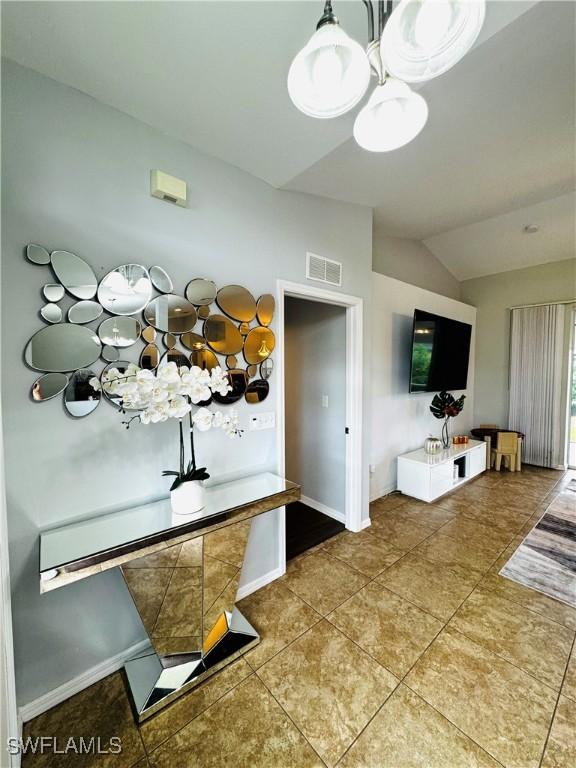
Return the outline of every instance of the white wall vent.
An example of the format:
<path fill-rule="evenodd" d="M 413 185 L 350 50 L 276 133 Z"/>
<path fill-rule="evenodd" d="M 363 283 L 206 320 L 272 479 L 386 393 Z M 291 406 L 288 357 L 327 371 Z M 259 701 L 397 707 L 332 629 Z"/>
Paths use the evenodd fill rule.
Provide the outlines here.
<path fill-rule="evenodd" d="M 318 255 L 307 251 L 306 258 L 306 279 L 332 284 L 340 287 L 342 284 L 342 264 L 338 262 Z"/>

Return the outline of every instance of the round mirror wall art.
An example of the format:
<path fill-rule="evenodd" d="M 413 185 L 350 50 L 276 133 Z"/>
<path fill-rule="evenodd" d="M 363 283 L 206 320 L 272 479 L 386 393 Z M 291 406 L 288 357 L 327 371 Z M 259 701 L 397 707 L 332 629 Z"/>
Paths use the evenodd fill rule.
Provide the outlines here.
<path fill-rule="evenodd" d="M 40 315 L 46 322 L 54 324 L 62 322 L 62 310 L 58 305 L 53 303 L 49 303 L 42 307 L 40 311 Z"/>
<path fill-rule="evenodd" d="M 141 326 L 138 320 L 131 317 L 121 317 L 117 316 L 106 319 L 100 325 L 98 329 L 98 334 L 101 340 L 104 345 L 123 348 L 131 346 L 139 339 L 141 331 Z"/>
<path fill-rule="evenodd" d="M 267 380 L 271 377 L 274 365 L 273 360 L 269 358 L 265 359 L 260 365 L 260 375 L 262 379 Z"/>
<path fill-rule="evenodd" d="M 102 349 L 101 356 L 105 361 L 109 362 L 113 362 L 119 360 L 120 354 L 118 348 L 108 345 L 104 345 Z"/>
<path fill-rule="evenodd" d="M 170 333 L 166 333 L 163 338 L 163 342 L 165 346 L 167 349 L 171 349 L 175 347 L 177 342 L 177 339 L 175 335 Z"/>
<path fill-rule="evenodd" d="M 127 264 L 118 267 L 107 274 L 102 280 L 98 288 L 98 299 L 103 308 L 113 315 L 132 315 L 144 310 L 150 300 L 152 293 L 152 284 L 148 272 L 143 266 L 135 264 Z"/>
<path fill-rule="evenodd" d="M 97 319 L 104 312 L 101 306 L 98 302 L 90 300 L 83 300 L 85 301 L 80 301 L 70 307 L 68 311 L 68 321 L 72 323 L 81 324 L 85 324 Z"/>
<path fill-rule="evenodd" d="M 180 336 L 180 340 L 183 345 L 188 349 L 192 350 L 201 349 L 206 347 L 206 341 L 204 337 L 196 333 L 192 332 L 186 332 Z"/>
<path fill-rule="evenodd" d="M 139 363 L 140 367 L 149 370 L 154 370 L 158 365 L 160 361 L 160 349 L 153 343 L 148 343 L 141 353 Z"/>
<path fill-rule="evenodd" d="M 168 349 L 162 356 L 159 363 L 170 362 L 174 362 L 179 367 L 185 366 L 189 368 L 190 364 L 188 357 L 183 353 L 176 349 Z"/>
<path fill-rule="evenodd" d="M 246 336 L 250 332 L 251 328 L 249 323 L 245 322 L 241 323 L 240 322 L 239 329 L 241 335 Z"/>
<path fill-rule="evenodd" d="M 173 289 L 173 284 L 171 279 L 165 270 L 159 266 L 152 266 L 149 272 L 150 278 L 154 287 L 161 293 L 172 293 Z"/>
<path fill-rule="evenodd" d="M 227 380 L 233 389 L 225 395 L 222 395 L 216 392 L 213 392 L 212 397 L 215 402 L 222 404 L 231 404 L 241 399 L 245 394 L 248 384 L 248 377 L 246 371 L 239 369 L 232 369 L 226 372 Z"/>
<path fill-rule="evenodd" d="M 217 291 L 217 287 L 213 281 L 197 278 L 190 281 L 186 287 L 185 291 L 185 295 L 188 301 L 197 307 L 202 306 L 206 306 L 212 303 L 216 297 Z"/>
<path fill-rule="evenodd" d="M 209 305 L 204 305 L 199 307 L 198 308 L 197 312 L 199 318 L 204 320 L 205 319 L 211 314 Z"/>
<path fill-rule="evenodd" d="M 67 291 L 76 298 L 84 300 L 91 299 L 96 295 L 97 287 L 97 279 L 92 269 L 83 259 L 72 253 L 60 250 L 52 251 L 50 258 L 51 265 L 55 275 Z"/>
<path fill-rule="evenodd" d="M 244 343 L 244 355 L 245 359 L 248 364 L 259 364 L 273 352 L 275 345 L 275 337 L 272 331 L 266 327 L 259 326 L 251 330 L 247 336 Z"/>
<path fill-rule="evenodd" d="M 84 326 L 65 323 L 62 323 L 45 327 L 34 334 L 27 344 L 24 355 L 26 364 L 33 369 L 45 372 L 66 372 L 89 366 L 97 360 L 100 355 L 102 346 L 100 340 L 93 330 Z"/>
<path fill-rule="evenodd" d="M 82 418 L 92 413 L 99 405 L 101 398 L 101 391 L 93 389 L 89 381 L 97 375 L 90 369 L 78 369 L 72 376 L 69 383 L 64 392 L 64 404 L 68 413 L 75 418 Z"/>
<path fill-rule="evenodd" d="M 127 373 L 129 366 L 133 366 L 134 364 L 127 361 L 118 361 L 107 364 L 100 374 L 101 383 L 104 375 L 112 368 L 116 369 L 120 377 L 126 377 L 127 381 L 129 380 Z M 121 398 L 117 395 L 110 393 L 106 384 L 102 382 L 102 387 L 101 391 L 106 399 L 117 407 L 121 407 Z M 136 411 L 142 409 L 139 407 L 130 408 L 124 405 L 124 410 L 132 410 Z"/>
<path fill-rule="evenodd" d="M 210 347 L 216 352 L 223 355 L 234 355 L 241 351 L 243 346 L 244 340 L 238 329 L 228 318 L 221 315 L 212 315 L 204 322 L 204 336 Z"/>
<path fill-rule="evenodd" d="M 46 373 L 39 377 L 32 386 L 31 391 L 31 396 L 34 401 L 38 402 L 52 399 L 61 393 L 65 389 L 68 384 L 68 376 L 62 373 Z"/>
<path fill-rule="evenodd" d="M 190 355 L 190 365 L 198 367 L 210 371 L 214 368 L 220 365 L 217 357 L 210 349 L 195 349 Z"/>
<path fill-rule="evenodd" d="M 257 375 L 258 371 L 258 366 L 253 364 L 247 367 L 247 373 L 249 378 L 252 379 Z"/>
<path fill-rule="evenodd" d="M 28 244 L 26 248 L 26 257 L 31 262 L 38 265 L 46 265 L 50 263 L 50 255 L 47 249 L 39 245 L 33 244 Z"/>
<path fill-rule="evenodd" d="M 232 369 L 237 367 L 238 366 L 237 359 L 235 355 L 230 355 L 226 357 L 226 364 L 227 368 Z"/>
<path fill-rule="evenodd" d="M 181 334 L 191 330 L 195 324 L 197 317 L 195 308 L 189 301 L 174 294 L 167 294 L 154 298 L 144 309 L 144 318 L 147 323 L 163 333 Z"/>
<path fill-rule="evenodd" d="M 261 326 L 268 326 L 272 321 L 275 308 L 275 297 L 271 294 L 265 294 L 259 298 L 257 304 L 257 319 Z"/>
<path fill-rule="evenodd" d="M 64 287 L 60 284 L 46 284 L 43 288 L 43 292 L 44 296 L 48 302 L 57 302 L 61 300 L 65 295 L 65 291 Z"/>
<path fill-rule="evenodd" d="M 142 332 L 142 338 L 148 343 L 152 343 L 156 340 L 157 332 L 154 328 L 150 326 L 146 326 Z"/>
<path fill-rule="evenodd" d="M 269 382 L 263 379 L 259 379 L 249 383 L 246 389 L 245 398 L 248 403 L 254 404 L 262 402 L 268 396 L 269 390 Z"/>
<path fill-rule="evenodd" d="M 241 322 L 249 322 L 253 320 L 256 315 L 256 303 L 254 298 L 248 290 L 238 285 L 229 285 L 217 291 L 216 302 L 222 311 L 229 317 L 234 320 Z"/>

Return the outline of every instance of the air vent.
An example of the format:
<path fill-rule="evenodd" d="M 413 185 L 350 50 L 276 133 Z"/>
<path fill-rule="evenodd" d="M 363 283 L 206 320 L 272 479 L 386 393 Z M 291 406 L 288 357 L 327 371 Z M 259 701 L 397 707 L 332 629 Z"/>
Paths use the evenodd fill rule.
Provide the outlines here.
<path fill-rule="evenodd" d="M 307 251 L 306 258 L 307 258 L 306 267 L 306 278 L 312 280 L 327 283 L 338 286 L 342 286 L 342 264 L 336 261 L 325 258 Z"/>

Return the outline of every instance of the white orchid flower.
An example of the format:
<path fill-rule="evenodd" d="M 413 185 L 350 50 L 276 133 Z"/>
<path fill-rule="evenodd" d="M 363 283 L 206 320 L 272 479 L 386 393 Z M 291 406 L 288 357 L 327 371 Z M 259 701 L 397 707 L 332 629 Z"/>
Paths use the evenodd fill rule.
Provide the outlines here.
<path fill-rule="evenodd" d="M 211 411 L 206 408 L 201 408 L 193 415 L 193 422 L 196 427 L 202 432 L 207 431 L 211 428 L 213 416 Z"/>

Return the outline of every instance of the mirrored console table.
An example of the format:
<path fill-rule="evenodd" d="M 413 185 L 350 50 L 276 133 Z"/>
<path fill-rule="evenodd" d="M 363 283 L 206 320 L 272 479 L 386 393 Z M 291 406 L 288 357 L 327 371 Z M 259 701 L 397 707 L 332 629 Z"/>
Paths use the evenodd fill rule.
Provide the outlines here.
<path fill-rule="evenodd" d="M 125 664 L 128 686 L 137 721 L 142 721 L 258 643 L 259 635 L 234 605 L 252 518 L 301 498 L 299 486 L 269 472 L 206 488 L 206 508 L 192 516 L 176 515 L 171 511 L 170 498 L 86 519 L 43 532 L 40 538 L 40 590 L 44 593 L 112 568 L 119 568 L 150 639 L 150 648 Z"/>

